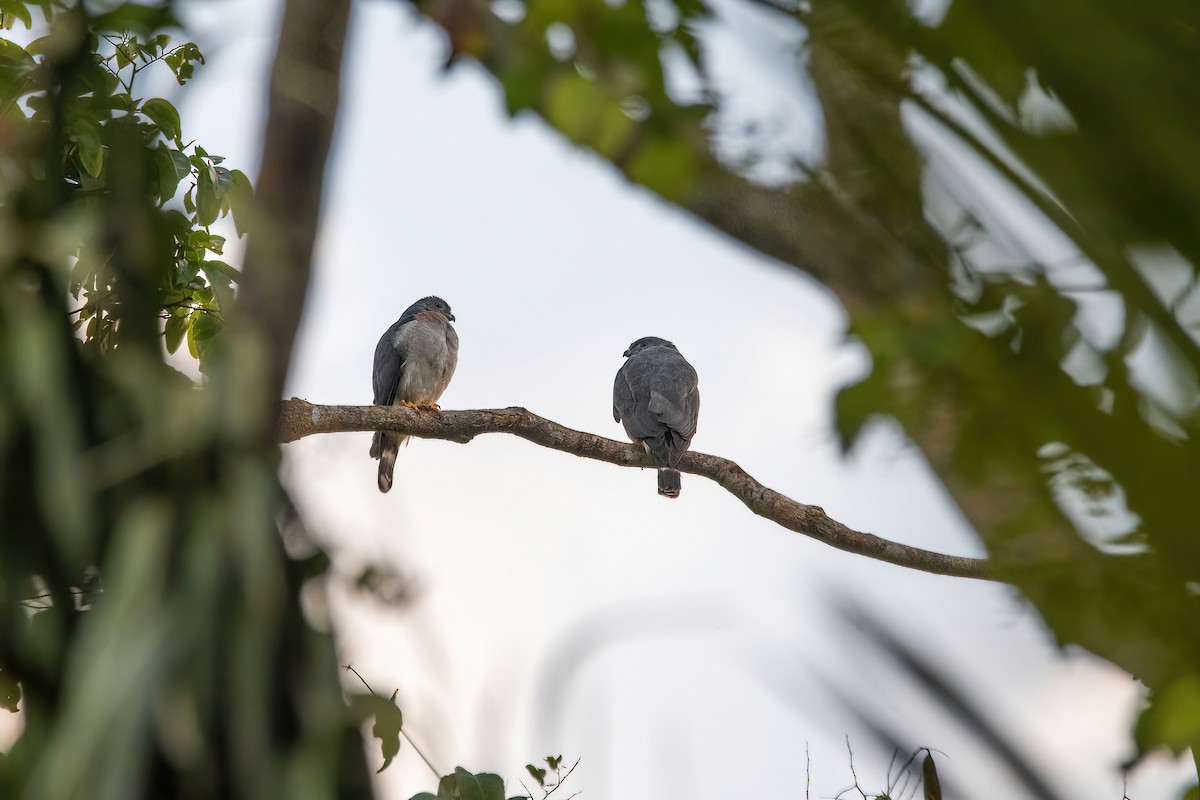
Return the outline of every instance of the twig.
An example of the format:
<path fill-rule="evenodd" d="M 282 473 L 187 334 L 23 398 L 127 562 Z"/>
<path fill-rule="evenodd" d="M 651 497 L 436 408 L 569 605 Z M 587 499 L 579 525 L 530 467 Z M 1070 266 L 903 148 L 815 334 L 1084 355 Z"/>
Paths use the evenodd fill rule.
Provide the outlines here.
<path fill-rule="evenodd" d="M 845 735 L 845 740 L 849 756 L 849 766 L 854 782 L 854 789 L 857 789 L 864 800 L 867 800 L 867 796 L 860 786 L 858 781 L 853 762 L 853 755 L 848 734 Z"/>
<path fill-rule="evenodd" d="M 294 397 L 281 403 L 277 438 L 281 444 L 319 433 L 387 430 L 418 437 L 466 443 L 484 433 L 508 433 L 547 448 L 625 467 L 649 468 L 654 465 L 641 447 L 570 429 L 518 407 L 489 410 L 422 412 L 400 407 L 368 406 L 321 406 Z M 739 499 L 754 513 L 787 528 L 844 551 L 933 574 L 981 579 L 994 579 L 990 563 L 985 559 L 948 555 L 903 544 L 852 529 L 830 518 L 821 507 L 800 503 L 762 485 L 734 462 L 720 457 L 688 451 L 678 467 L 681 471 L 709 478 Z"/>
<path fill-rule="evenodd" d="M 809 744 L 806 740 L 805 746 L 806 758 L 806 781 L 805 800 L 809 800 L 810 795 L 811 775 L 811 762 L 809 750 Z"/>
<path fill-rule="evenodd" d="M 548 791 L 545 792 L 543 800 L 547 798 L 557 790 L 570 775 L 581 760 L 579 757 L 566 774 L 557 779 L 555 786 Z"/>

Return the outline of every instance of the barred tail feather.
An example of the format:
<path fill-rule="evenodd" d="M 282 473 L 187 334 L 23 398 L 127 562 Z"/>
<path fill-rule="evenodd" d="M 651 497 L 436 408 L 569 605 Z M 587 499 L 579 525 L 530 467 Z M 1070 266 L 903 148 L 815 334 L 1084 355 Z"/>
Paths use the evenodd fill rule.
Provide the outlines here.
<path fill-rule="evenodd" d="M 392 488 L 395 463 L 400 444 L 406 444 L 410 437 L 377 430 L 374 435 L 369 455 L 379 460 L 377 484 L 380 491 L 385 494 Z"/>
<path fill-rule="evenodd" d="M 660 468 L 658 471 L 658 493 L 669 498 L 675 498 L 679 496 L 681 488 L 681 475 L 678 470 L 667 468 Z"/>

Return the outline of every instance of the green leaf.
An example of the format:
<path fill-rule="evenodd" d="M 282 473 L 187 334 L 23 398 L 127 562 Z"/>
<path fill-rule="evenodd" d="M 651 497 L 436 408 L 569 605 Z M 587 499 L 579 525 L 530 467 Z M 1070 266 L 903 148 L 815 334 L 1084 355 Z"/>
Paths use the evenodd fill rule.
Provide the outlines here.
<path fill-rule="evenodd" d="M 1145 752 L 1164 745 L 1177 755 L 1200 741 L 1200 674 L 1190 673 L 1177 678 L 1163 687 L 1153 690 L 1151 694 L 1151 705 L 1143 711 L 1137 722 L 1135 736 L 1139 748 Z"/>
<path fill-rule="evenodd" d="M 188 286 L 197 276 L 201 267 L 202 254 L 189 251 L 187 258 L 177 262 L 175 269 L 175 274 L 174 279 L 177 286 L 184 287 Z"/>
<path fill-rule="evenodd" d="M 198 341 L 195 336 L 195 327 L 194 323 L 197 317 L 203 316 L 203 313 L 193 313 L 189 318 L 189 323 L 187 327 L 187 334 L 186 338 L 188 346 L 188 351 L 192 358 L 199 359 L 201 353 Z"/>
<path fill-rule="evenodd" d="M 186 313 L 178 313 L 177 309 L 171 313 L 166 322 L 164 332 L 166 346 L 168 353 L 175 353 L 178 349 L 188 331 L 189 321 Z"/>
<path fill-rule="evenodd" d="M 413 796 L 410 800 L 439 800 L 438 796 L 427 792 L 423 792 Z"/>
<path fill-rule="evenodd" d="M 402 714 L 395 702 L 398 689 L 386 700 L 375 694 L 360 694 L 350 695 L 351 707 L 364 719 L 374 716 L 375 721 L 371 731 L 374 737 L 380 739 L 384 762 L 377 772 L 381 772 L 389 766 L 400 749 L 400 733 L 403 722 Z"/>
<path fill-rule="evenodd" d="M 232 267 L 223 262 L 212 260 L 205 260 L 200 265 L 206 275 L 220 309 L 225 310 L 232 308 L 234 297 L 234 291 L 232 287 L 233 276 L 239 274 Z"/>
<path fill-rule="evenodd" d="M 191 173 L 192 166 L 190 161 L 186 154 L 179 150 L 172 149 L 168 149 L 170 156 L 175 167 L 176 172 L 180 180 Z"/>
<path fill-rule="evenodd" d="M 113 110 L 131 114 L 135 109 L 135 103 L 132 97 L 128 93 L 123 92 L 110 95 L 108 101 L 108 107 Z"/>
<path fill-rule="evenodd" d="M 231 171 L 224 167 L 214 166 L 213 170 L 215 194 L 219 198 L 223 198 L 233 185 L 233 176 Z"/>
<path fill-rule="evenodd" d="M 482 790 L 476 777 L 462 767 L 457 767 L 453 775 L 446 777 L 454 779 L 455 796 L 458 800 L 483 800 Z M 442 789 L 439 785 L 439 796 Z"/>
<path fill-rule="evenodd" d="M 527 764 L 526 769 L 529 773 L 540 786 L 544 786 L 547 772 L 546 770 L 535 766 L 531 764 Z"/>
<path fill-rule="evenodd" d="M 29 54 L 36 55 L 46 55 L 53 46 L 56 41 L 56 35 L 50 34 L 38 38 L 26 45 L 25 49 Z"/>
<path fill-rule="evenodd" d="M 143 102 L 141 112 L 151 119 L 168 140 L 179 142 L 181 135 L 181 123 L 179 113 L 172 104 L 162 98 L 152 98 Z"/>
<path fill-rule="evenodd" d="M 848 453 L 867 422 L 875 415 L 880 413 L 885 399 L 883 387 L 876 368 L 873 372 L 857 383 L 841 388 L 835 398 L 835 423 L 843 454 Z"/>
<path fill-rule="evenodd" d="M 120 5 L 108 12 L 94 17 L 92 23 L 95 30 L 121 33 L 132 32 L 146 36 L 154 35 L 161 30 L 179 27 L 179 21 L 173 13 L 171 4 L 152 6 L 136 2 L 129 2 Z"/>
<path fill-rule="evenodd" d="M 212 166 L 198 169 L 196 192 L 196 211 L 198 224 L 204 227 L 210 226 L 218 217 L 220 209 L 220 203 L 215 191 Z"/>
<path fill-rule="evenodd" d="M 6 2 L 0 5 L 0 12 L 13 17 L 21 21 L 27 30 L 32 28 L 32 18 L 28 10 L 23 2 Z M 11 24 L 6 20 L 5 28 L 12 28 Z"/>
<path fill-rule="evenodd" d="M 481 773 L 474 775 L 480 789 L 480 800 L 505 800 L 504 787 L 504 781 L 500 776 L 492 773 Z"/>
<path fill-rule="evenodd" d="M 164 203 L 173 198 L 177 191 L 179 182 L 182 176 L 178 173 L 175 162 L 171 155 L 172 150 L 160 144 L 151 150 L 152 159 L 155 165 L 158 178 L 157 190 L 160 203 Z"/>
<path fill-rule="evenodd" d="M 252 212 L 253 194 L 253 188 L 250 180 L 241 170 L 231 170 L 232 187 L 229 192 L 228 197 L 236 231 L 239 237 L 243 236 L 246 232 L 250 223 L 249 217 Z"/>
<path fill-rule="evenodd" d="M 70 139 L 76 143 L 78 150 L 79 163 L 87 173 L 93 177 L 98 177 L 103 169 L 104 155 L 100 125 L 95 117 L 86 113 L 74 112 L 68 115 L 68 129 Z"/>

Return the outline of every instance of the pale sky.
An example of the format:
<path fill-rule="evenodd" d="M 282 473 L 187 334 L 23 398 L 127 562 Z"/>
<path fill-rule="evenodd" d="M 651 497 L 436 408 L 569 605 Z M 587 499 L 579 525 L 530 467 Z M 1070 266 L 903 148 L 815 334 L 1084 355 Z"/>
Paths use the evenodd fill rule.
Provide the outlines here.
<path fill-rule="evenodd" d="M 563 792 L 624 800 L 803 795 L 806 744 L 811 756 L 812 797 L 831 797 L 851 783 L 843 738 L 849 734 L 862 787 L 880 791 L 889 756 L 838 700 L 832 685 L 916 743 L 940 749 L 942 777 L 977 798 L 1019 797 L 1021 793 L 937 707 L 874 660 L 828 603 L 843 595 L 863 605 L 967 688 L 1031 761 L 1051 773 L 1064 798 L 1121 798 L 1118 762 L 1133 751 L 1128 732 L 1140 699 L 1130 676 L 1090 656 L 1058 652 L 1039 620 L 1009 587 L 916 573 L 845 554 L 757 518 L 715 484 L 686 474 L 678 502 L 656 496 L 654 474 L 579 459 L 498 434 L 465 445 L 417 440 L 400 453 L 393 492 L 377 492 L 367 433 L 314 437 L 285 447 L 286 482 L 343 575 L 369 562 L 395 567 L 414 580 L 414 602 L 392 609 L 335 587 L 330 596 L 340 654 L 385 696 L 397 687 L 408 730 L 443 773 L 458 766 L 505 775 L 514 795 L 525 764 L 551 753 L 582 761 Z M 929 549 L 982 556 L 982 549 L 925 465 L 892 426 L 877 425 L 848 460 L 840 457 L 829 426 L 833 392 L 866 367 L 865 354 L 843 342 L 844 315 L 828 293 L 811 281 L 701 227 L 622 179 L 602 161 L 567 145 L 534 118 L 507 119 L 496 87 L 481 68 L 466 64 L 445 75 L 441 38 L 397 3 L 372 1 L 357 6 L 313 288 L 287 393 L 318 403 L 369 404 L 371 357 L 378 337 L 414 299 L 434 292 L 451 302 L 462 344 L 458 372 L 441 402 L 447 409 L 522 406 L 569 426 L 619 439 L 624 433 L 611 417 L 611 382 L 627 344 L 644 334 L 670 338 L 698 370 L 703 401 L 695 449 L 732 458 L 760 481 L 855 528 Z M 253 175 L 263 114 L 263 85 L 275 33 L 275 5 L 222 0 L 182 7 L 209 62 L 178 98 L 186 134 Z M 797 37 L 732 0 L 711 28 L 724 86 L 739 98 L 732 117 L 764 119 L 784 154 L 819 152 L 819 118 L 780 71 Z M 1188 778 L 1190 763 L 1154 758 L 1129 780 L 1133 800 L 1169 797 Z M 407 745 L 378 783 L 389 800 L 436 788 L 433 776 Z"/>

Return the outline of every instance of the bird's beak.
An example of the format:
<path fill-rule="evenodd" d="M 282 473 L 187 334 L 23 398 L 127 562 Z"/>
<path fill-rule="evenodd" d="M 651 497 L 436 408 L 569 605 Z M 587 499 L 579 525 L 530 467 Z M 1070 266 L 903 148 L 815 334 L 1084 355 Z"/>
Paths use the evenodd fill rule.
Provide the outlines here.
<path fill-rule="evenodd" d="M 625 352 L 624 350 L 623 357 L 629 358 L 630 354 L 630 350 L 628 348 Z"/>
<path fill-rule="evenodd" d="M 456 321 L 456 318 L 453 313 L 449 313 L 451 314 L 448 314 L 448 320 L 451 321 Z"/>

